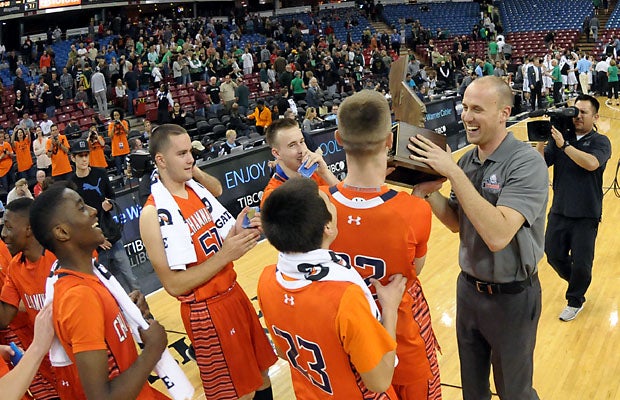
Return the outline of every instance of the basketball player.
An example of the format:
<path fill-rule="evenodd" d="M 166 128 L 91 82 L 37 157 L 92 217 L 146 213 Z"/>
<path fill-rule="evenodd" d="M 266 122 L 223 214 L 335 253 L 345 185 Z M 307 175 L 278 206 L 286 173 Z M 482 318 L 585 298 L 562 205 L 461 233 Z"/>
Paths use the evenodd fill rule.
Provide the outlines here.
<path fill-rule="evenodd" d="M 390 149 L 392 142 L 390 109 L 387 101 L 379 92 L 364 90 L 349 97 L 342 103 L 338 114 L 339 126 L 336 132 L 336 141 L 344 148 L 347 160 L 348 174 L 344 181 L 331 188 L 322 187 L 338 210 L 338 224 L 339 234 L 330 247 L 334 251 L 343 255 L 368 283 L 370 279 L 375 279 L 386 285 L 391 275 L 401 274 L 407 278 L 407 287 L 399 308 L 398 324 L 396 333 L 398 364 L 395 370 L 392 383 L 400 399 L 441 399 L 439 368 L 436 355 L 437 343 L 432 329 L 429 309 L 418 276 L 424 264 L 431 225 L 431 209 L 425 201 L 405 193 L 390 190 L 384 182 L 387 163 L 386 147 Z"/>
<path fill-rule="evenodd" d="M 261 207 L 265 200 L 273 190 L 279 186 L 289 178 L 301 176 L 298 170 L 303 163 L 307 168 L 318 163 L 318 167 L 311 177 L 318 185 L 334 185 L 338 183 L 338 180 L 330 170 L 320 154 L 316 152 L 311 152 L 308 148 L 299 126 L 295 120 L 285 118 L 274 121 L 266 130 L 266 142 L 271 147 L 273 155 L 277 161 L 274 174 L 263 191 L 263 196 L 261 200 Z"/>
<path fill-rule="evenodd" d="M 2 237 L 10 253 L 14 256 L 8 266 L 0 295 L 0 328 L 5 328 L 10 323 L 12 332 L 7 335 L 7 341 L 13 341 L 25 349 L 29 347 L 33 339 L 34 325 L 35 318 L 43 306 L 45 298 L 45 283 L 52 265 L 56 261 L 56 256 L 42 247 L 32 234 L 29 219 L 29 212 L 33 200 L 28 198 L 21 198 L 7 204 L 4 216 L 4 226 L 2 230 Z M 45 357 L 30 388 L 31 392 L 36 399 L 53 399 L 58 397 L 55 385 L 56 380 L 47 356 Z M 25 308 L 28 317 L 24 323 L 18 311 L 21 302 Z"/>
<path fill-rule="evenodd" d="M 407 281 L 401 274 L 390 277 L 390 283 L 384 286 L 377 281 L 373 281 L 382 309 L 382 325 L 377 319 L 377 308 L 370 292 L 358 273 L 328 248 L 338 233 L 335 208 L 312 180 L 293 177 L 272 193 L 265 203 L 262 213 L 263 228 L 268 239 L 280 252 L 278 264 L 265 268 L 258 282 L 258 298 L 269 330 L 280 355 L 290 363 L 294 390 L 297 399 L 396 399 L 390 386 L 395 362 L 395 336 L 398 308 Z M 302 266 L 309 268 L 300 274 Z"/>
<path fill-rule="evenodd" d="M 61 185 L 54 185 L 43 192 L 32 205 L 30 216 L 32 230 L 36 238 L 42 246 L 57 255 L 60 268 L 56 272 L 58 279 L 54 286 L 53 311 L 54 329 L 59 340 L 72 363 L 68 366 L 57 369 L 60 384 L 58 389 L 64 399 L 105 399 L 128 398 L 143 400 L 157 400 L 168 398 L 150 386 L 147 380 L 167 344 L 166 332 L 158 322 L 152 321 L 148 329 L 139 331 L 144 346 L 139 356 L 127 323 L 115 299 L 93 272 L 92 253 L 105 239 L 99 226 L 95 209 L 86 205 L 78 193 Z"/>
<path fill-rule="evenodd" d="M 256 245 L 259 235 L 258 229 L 243 229 L 241 225 L 247 210 L 242 211 L 236 221 L 206 189 L 192 180 L 193 163 L 191 139 L 183 127 L 172 124 L 165 124 L 158 127 L 149 144 L 149 151 L 158 169 L 159 181 L 152 184 L 152 193 L 145 205 L 140 218 L 140 232 L 150 260 L 164 288 L 181 302 L 181 314 L 185 328 L 194 348 L 204 390 L 208 399 L 272 399 L 268 369 L 277 359 L 246 294 L 237 283 L 232 263 Z M 173 242 L 183 235 L 187 232 L 194 261 L 170 262 L 184 257 Z M 164 229 L 178 229 L 180 234 L 168 236 Z M 255 216 L 252 226 L 260 226 L 260 219 Z M 180 212 L 183 218 L 175 224 Z M 163 234 L 166 233 L 166 247 Z M 215 214 L 220 209 L 221 215 Z"/>

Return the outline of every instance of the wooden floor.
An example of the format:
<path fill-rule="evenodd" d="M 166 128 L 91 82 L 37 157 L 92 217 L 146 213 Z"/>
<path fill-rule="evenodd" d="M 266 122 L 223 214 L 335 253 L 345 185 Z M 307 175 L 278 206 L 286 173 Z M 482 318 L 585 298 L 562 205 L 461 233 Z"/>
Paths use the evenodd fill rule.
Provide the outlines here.
<path fill-rule="evenodd" d="M 620 246 L 618 242 L 620 225 L 620 201 L 612 190 L 604 197 L 603 220 L 599 229 L 592 283 L 589 289 L 584 309 L 575 320 L 567 323 L 558 320 L 558 315 L 566 304 L 564 297 L 566 285 L 553 271 L 544 258 L 539 265 L 539 273 L 543 291 L 543 307 L 540 319 L 535 357 L 534 385 L 542 400 L 588 400 L 620 399 L 620 331 L 618 311 L 620 300 Z M 444 400 L 461 399 L 459 367 L 455 330 L 455 285 L 458 272 L 458 236 L 450 232 L 434 218 L 426 264 L 420 277 L 431 309 L 434 329 L 442 349 L 439 358 Z M 276 261 L 276 252 L 267 242 L 263 242 L 235 264 L 239 281 L 250 297 L 255 296 L 258 276 L 263 267 Z M 620 146 L 620 107 L 601 105 L 599 131 L 609 136 L 614 147 L 604 178 L 604 187 L 610 186 L 614 180 Z M 177 302 L 162 290 L 149 296 L 149 303 L 154 314 L 168 330 L 182 332 L 183 328 L 179 315 Z M 204 398 L 195 364 L 177 351 L 190 342 L 183 333 L 168 333 L 169 343 L 176 345 L 171 350 L 178 361 L 184 363 L 183 368 L 197 388 L 196 399 Z M 294 399 L 288 367 L 281 359 L 270 371 L 275 399 Z M 525 121 L 510 128 L 518 138 L 526 139 Z M 155 386 L 162 387 L 160 382 Z"/>

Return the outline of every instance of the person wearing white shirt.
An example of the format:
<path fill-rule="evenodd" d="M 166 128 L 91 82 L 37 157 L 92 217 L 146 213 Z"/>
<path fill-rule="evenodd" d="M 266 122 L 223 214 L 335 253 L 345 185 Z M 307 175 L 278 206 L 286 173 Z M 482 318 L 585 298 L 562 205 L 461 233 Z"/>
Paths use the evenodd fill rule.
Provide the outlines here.
<path fill-rule="evenodd" d="M 596 64 L 595 68 L 596 74 L 596 91 L 601 95 L 607 95 L 608 86 L 607 73 L 609 66 L 609 60 L 603 56 L 600 61 Z"/>
<path fill-rule="evenodd" d="M 254 63 L 253 62 L 253 58 L 252 54 L 249 53 L 249 48 L 246 47 L 245 52 L 241 57 L 241 59 L 243 63 L 243 67 L 244 75 L 250 75 L 252 72 L 253 67 Z"/>
<path fill-rule="evenodd" d="M 41 128 L 45 136 L 49 136 L 50 134 L 51 127 L 53 123 L 49 118 L 48 120 L 48 116 L 45 112 L 42 117 L 42 120 L 38 123 Z"/>
<path fill-rule="evenodd" d="M 34 198 L 29 189 L 27 180 L 25 178 L 21 178 L 15 183 L 15 187 L 8 192 L 7 199 L 7 205 L 14 200 L 21 198 L 27 198 L 34 199 Z"/>

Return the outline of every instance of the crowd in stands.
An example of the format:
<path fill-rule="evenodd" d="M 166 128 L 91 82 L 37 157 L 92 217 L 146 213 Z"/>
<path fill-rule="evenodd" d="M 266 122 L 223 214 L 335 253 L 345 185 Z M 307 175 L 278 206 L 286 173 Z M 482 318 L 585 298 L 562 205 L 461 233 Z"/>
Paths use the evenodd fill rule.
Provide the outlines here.
<path fill-rule="evenodd" d="M 416 20 L 400 19 L 386 31 L 375 31 L 368 20 L 386 20 L 383 5 L 369 0 L 360 7 L 323 10 L 313 13 L 265 17 L 249 13 L 237 14 L 232 10 L 227 22 L 203 18 L 168 20 L 160 16 L 131 20 L 116 16 L 96 27 L 92 21 L 87 37 L 63 40 L 60 29 L 50 29 L 45 47 L 26 39 L 21 49 L 3 52 L 3 66 L 10 71 L 12 88 L 1 88 L 4 114 L 0 119 L 4 132 L 4 152 L 0 157 L 0 184 L 7 193 L 17 179 L 24 178 L 34 185 L 36 169 L 61 179 L 70 168 L 64 148 L 69 148 L 72 140 L 84 137 L 101 155 L 90 160 L 108 168 L 111 174 L 123 175 L 132 137 L 147 143 L 151 124 L 171 122 L 185 126 L 205 159 L 219 155 L 230 129 L 236 132 L 235 142 L 247 147 L 261 142 L 264 129 L 275 119 L 287 116 L 297 119 L 305 132 L 319 127 L 343 98 L 363 89 L 379 90 L 389 99 L 388 76 L 391 62 L 407 47 L 409 60 L 406 80 L 425 102 L 449 90 L 462 94 L 469 83 L 479 75 L 503 76 L 527 92 L 526 67 L 510 70 L 512 45 L 505 40 L 497 7 L 482 5 L 484 12 L 469 33 L 452 37 L 439 27 L 434 33 Z M 551 89 L 551 54 L 539 63 L 545 66 L 543 91 Z M 558 60 L 561 66 L 573 63 L 570 48 Z M 58 132 L 58 140 L 52 133 L 54 126 Z"/>

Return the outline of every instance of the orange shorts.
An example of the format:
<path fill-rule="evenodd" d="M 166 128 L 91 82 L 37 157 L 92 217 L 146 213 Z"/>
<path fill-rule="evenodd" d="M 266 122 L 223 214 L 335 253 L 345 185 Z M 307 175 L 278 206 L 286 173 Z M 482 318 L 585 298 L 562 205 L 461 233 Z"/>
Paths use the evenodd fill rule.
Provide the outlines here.
<path fill-rule="evenodd" d="M 181 316 L 187 333 L 193 345 L 206 398 L 215 400 L 236 399 L 257 389 L 264 383 L 261 372 L 266 370 L 278 360 L 275 353 L 260 323 L 253 306 L 242 288 L 235 282 L 228 292 L 200 302 L 181 302 Z"/>

